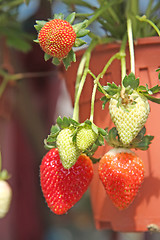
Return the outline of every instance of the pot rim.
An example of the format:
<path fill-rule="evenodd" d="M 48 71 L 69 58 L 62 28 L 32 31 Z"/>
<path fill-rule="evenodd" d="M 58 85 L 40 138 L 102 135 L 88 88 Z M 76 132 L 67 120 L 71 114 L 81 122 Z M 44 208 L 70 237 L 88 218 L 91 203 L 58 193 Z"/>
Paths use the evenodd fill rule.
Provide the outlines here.
<path fill-rule="evenodd" d="M 134 41 L 135 47 L 135 48 L 139 46 L 139 47 L 141 46 L 157 44 L 160 44 L 160 37 L 158 36 L 152 36 L 150 37 L 138 38 L 138 39 Z M 118 42 L 114 42 L 105 44 L 101 44 L 97 45 L 93 51 L 93 52 L 96 51 L 100 51 L 98 52 L 102 51 L 104 52 L 106 50 L 118 48 L 120 48 L 120 41 Z M 77 56 L 78 57 L 82 57 L 80 56 L 84 53 L 88 46 L 86 46 L 81 49 L 77 49 L 77 51 L 75 51 L 75 52 Z"/>

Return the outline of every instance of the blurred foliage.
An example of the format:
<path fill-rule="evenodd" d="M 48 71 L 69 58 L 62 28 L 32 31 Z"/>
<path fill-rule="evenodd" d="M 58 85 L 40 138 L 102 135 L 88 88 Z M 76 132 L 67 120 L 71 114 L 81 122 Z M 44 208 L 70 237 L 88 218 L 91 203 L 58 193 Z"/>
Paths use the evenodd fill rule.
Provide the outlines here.
<path fill-rule="evenodd" d="M 152 27 L 147 24 L 136 19 L 136 15 L 140 16 L 143 14 L 140 10 L 140 4 L 141 0 L 98 0 L 94 1 L 82 0 L 60 0 L 68 6 L 69 12 L 73 11 L 78 12 L 77 16 L 81 20 L 88 19 L 94 15 L 95 15 L 98 10 L 99 9 L 107 6 L 106 11 L 101 14 L 96 20 L 104 31 L 107 36 L 120 40 L 122 39 L 126 31 L 126 19 L 127 17 L 131 18 L 133 26 L 133 32 L 134 38 L 147 37 L 156 35 L 155 31 Z M 160 11 L 160 1 L 149 0 L 147 6 L 143 15 L 147 15 L 145 16 L 156 24 L 159 29 L 160 25 L 160 19 L 159 15 Z M 96 28 L 95 31 L 96 33 Z"/>
<path fill-rule="evenodd" d="M 0 0 L 0 39 L 5 39 L 8 46 L 24 52 L 27 52 L 31 47 L 29 40 L 33 39 L 32 38 L 31 35 L 28 34 L 23 31 L 22 27 L 22 23 L 17 20 L 18 14 L 18 10 L 19 6 L 25 2 L 27 5 L 29 2 L 29 0 Z"/>

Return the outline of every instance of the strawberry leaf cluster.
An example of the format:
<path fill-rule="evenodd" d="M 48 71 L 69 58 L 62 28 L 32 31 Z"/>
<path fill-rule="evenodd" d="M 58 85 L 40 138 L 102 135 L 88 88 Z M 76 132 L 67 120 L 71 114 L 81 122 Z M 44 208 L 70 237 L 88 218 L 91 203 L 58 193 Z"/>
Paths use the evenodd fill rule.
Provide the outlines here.
<path fill-rule="evenodd" d="M 129 95 L 133 93 L 133 89 L 134 90 L 143 95 L 149 100 L 156 103 L 160 104 L 160 98 L 158 98 L 154 97 L 154 94 L 156 94 L 160 92 L 160 86 L 158 85 L 155 86 L 151 88 L 150 89 L 146 83 L 146 86 L 139 85 L 140 83 L 139 78 L 136 78 L 134 74 L 133 73 L 129 73 L 131 74 L 125 76 L 122 82 L 122 85 L 122 86 L 121 86 L 117 86 L 114 82 L 110 83 L 108 81 L 107 85 L 103 86 L 102 87 L 104 91 L 103 92 L 101 88 L 98 88 L 99 91 L 103 93 L 105 92 L 106 93 L 101 99 L 102 103 L 102 107 L 104 110 L 106 103 L 107 103 L 111 100 L 110 99 L 116 95 L 120 96 L 119 101 L 119 105 L 121 102 L 121 93 L 122 87 L 123 86 L 126 92 L 122 93 L 125 94 Z"/>
<path fill-rule="evenodd" d="M 94 154 L 98 147 L 103 145 L 105 144 L 104 137 L 105 137 L 107 133 L 106 129 L 103 129 L 98 127 L 93 123 L 89 120 L 84 121 L 86 122 L 80 123 L 71 118 L 63 117 L 64 118 L 58 117 L 55 126 L 54 124 L 51 128 L 50 134 L 48 136 L 44 141 L 45 148 L 48 149 L 56 148 L 57 146 L 57 137 L 62 130 L 68 128 L 72 129 L 72 135 L 71 135 L 73 143 L 77 145 L 81 152 L 81 153 L 85 153 L 86 155 L 90 157 Z M 92 142 L 88 144 L 88 140 L 93 136 L 94 133 L 94 137 Z M 80 148 L 79 146 L 81 146 L 83 143 L 84 148 Z M 84 130 L 83 134 L 82 130 Z M 89 134 L 88 132 L 89 129 Z M 92 136 L 91 134 L 92 131 Z M 81 143 L 82 140 L 82 144 Z"/>
<path fill-rule="evenodd" d="M 123 144 L 120 140 L 118 132 L 116 128 L 117 127 L 114 127 L 108 131 L 107 135 L 105 137 L 106 142 L 111 146 L 114 148 L 126 148 L 133 149 L 131 148 L 143 150 L 144 151 L 148 149 L 150 144 L 154 137 L 154 136 L 149 135 L 145 135 L 146 131 L 146 130 L 145 126 L 144 126 L 130 144 L 126 145 Z"/>

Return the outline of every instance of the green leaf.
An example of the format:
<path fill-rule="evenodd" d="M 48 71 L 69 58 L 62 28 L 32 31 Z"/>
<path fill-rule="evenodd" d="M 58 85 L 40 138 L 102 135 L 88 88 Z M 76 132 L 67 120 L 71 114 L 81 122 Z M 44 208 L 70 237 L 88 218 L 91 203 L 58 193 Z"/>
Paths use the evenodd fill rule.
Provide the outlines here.
<path fill-rule="evenodd" d="M 146 94 L 143 95 L 149 100 L 155 103 L 156 103 L 160 104 L 160 98 L 156 98 L 150 95 Z"/>
<path fill-rule="evenodd" d="M 67 117 L 63 117 L 63 119 L 60 117 L 57 118 L 57 123 L 60 128 L 65 128 L 70 126 L 70 121 Z"/>
<path fill-rule="evenodd" d="M 98 131 L 101 135 L 106 136 L 108 131 L 106 132 L 107 131 L 101 128 L 98 128 Z"/>
<path fill-rule="evenodd" d="M 59 129 L 58 125 L 53 125 L 51 128 L 51 133 L 54 134 L 58 132 L 59 132 L 60 128 Z"/>
<path fill-rule="evenodd" d="M 65 20 L 69 22 L 71 24 L 74 22 L 76 13 L 75 12 L 71 13 L 71 14 L 67 16 Z"/>
<path fill-rule="evenodd" d="M 54 57 L 53 56 L 52 63 L 57 66 L 58 65 L 60 64 L 60 60 L 58 58 Z"/>
<path fill-rule="evenodd" d="M 138 91 L 146 91 L 146 87 L 142 85 L 140 85 L 137 90 Z"/>
<path fill-rule="evenodd" d="M 52 56 L 46 53 L 44 55 L 44 60 L 47 61 L 51 58 L 52 58 Z"/>
<path fill-rule="evenodd" d="M 152 95 L 154 93 L 151 91 L 152 90 L 148 88 L 148 84 L 146 84 L 146 89 L 149 95 Z"/>
<path fill-rule="evenodd" d="M 63 121 L 61 117 L 59 116 L 56 121 L 59 127 L 61 128 L 62 124 L 63 126 Z"/>
<path fill-rule="evenodd" d="M 108 98 L 105 96 L 101 98 L 101 101 L 103 101 L 102 106 L 103 111 L 104 110 L 106 103 L 109 102 L 110 98 Z"/>
<path fill-rule="evenodd" d="M 80 124 L 78 122 L 71 118 L 69 118 L 70 123 L 74 126 L 78 126 Z"/>
<path fill-rule="evenodd" d="M 119 91 L 120 93 L 121 88 L 122 87 L 118 86 L 114 83 L 107 83 L 107 85 L 105 86 L 103 86 L 104 91 L 109 95 L 112 96 L 118 93 Z M 103 93 L 99 88 L 97 89 Z"/>
<path fill-rule="evenodd" d="M 79 47 L 87 43 L 83 40 L 79 38 L 76 38 L 74 45 L 74 47 Z"/>
<path fill-rule="evenodd" d="M 133 139 L 132 144 L 134 144 L 136 142 L 140 142 L 144 136 L 146 132 L 146 130 L 145 125 L 140 131 L 137 136 Z"/>
<path fill-rule="evenodd" d="M 48 144 L 52 144 L 52 145 L 56 142 L 57 138 L 57 135 L 60 133 L 58 132 L 56 133 L 52 136 L 53 135 L 49 135 L 47 138 L 47 142 Z"/>
<path fill-rule="evenodd" d="M 32 41 L 36 42 L 34 43 L 39 43 L 39 40 L 37 39 Z"/>
<path fill-rule="evenodd" d="M 98 158 L 90 157 L 91 161 L 92 159 L 93 164 L 95 164 L 99 162 L 101 158 Z"/>
<path fill-rule="evenodd" d="M 138 145 L 134 144 L 134 147 L 144 151 L 148 149 L 150 144 L 151 144 L 151 140 L 152 141 L 154 137 L 149 135 L 147 135 L 143 137 L 141 141 L 136 144 Z"/>
<path fill-rule="evenodd" d="M 76 34 L 77 39 L 78 38 L 86 36 L 90 31 L 91 30 L 85 29 L 80 29 Z"/>
<path fill-rule="evenodd" d="M 96 141 L 96 143 L 99 147 L 100 146 L 104 145 L 104 139 L 102 135 L 98 135 L 98 137 Z"/>
<path fill-rule="evenodd" d="M 86 119 L 84 123 L 90 126 L 92 125 L 92 122 L 91 121 L 87 119 L 87 121 Z"/>
<path fill-rule="evenodd" d="M 64 14 L 60 13 L 56 14 L 58 13 L 54 14 L 54 19 L 62 19 L 63 21 L 64 17 Z"/>
<path fill-rule="evenodd" d="M 80 29 L 86 28 L 88 20 L 84 20 L 83 22 L 79 23 L 76 24 L 72 26 L 76 34 L 78 33 Z"/>
<path fill-rule="evenodd" d="M 98 128 L 93 122 L 92 124 L 92 129 L 97 135 L 98 133 Z"/>
<path fill-rule="evenodd" d="M 62 59 L 64 65 L 66 69 L 67 70 L 69 66 L 70 66 L 72 62 L 76 62 L 76 56 L 73 50 L 71 48 L 71 50 L 65 59 L 64 57 L 63 60 Z"/>
<path fill-rule="evenodd" d="M 116 144 L 117 144 L 118 140 L 115 138 L 118 136 L 118 132 L 116 128 L 114 126 L 109 132 L 108 139 L 109 137 L 109 143 L 110 141 L 113 145 L 113 143 Z"/>
<path fill-rule="evenodd" d="M 50 143 L 47 142 L 47 139 L 44 139 L 44 145 L 45 149 L 49 150 L 55 147 L 56 147 L 56 142 Z"/>
<path fill-rule="evenodd" d="M 153 93 L 151 94 L 159 93 L 160 91 L 160 86 L 158 85 L 157 85 L 153 87 L 149 90 Z"/>
<path fill-rule="evenodd" d="M 139 78 L 136 79 L 134 74 L 132 73 L 128 74 L 130 75 L 124 77 L 123 81 L 123 85 L 126 89 L 129 85 L 132 89 L 137 89 L 139 85 Z"/>
<path fill-rule="evenodd" d="M 41 20 L 36 20 L 37 25 L 34 25 L 34 26 L 37 31 L 40 31 L 43 26 L 47 23 L 47 21 Z"/>

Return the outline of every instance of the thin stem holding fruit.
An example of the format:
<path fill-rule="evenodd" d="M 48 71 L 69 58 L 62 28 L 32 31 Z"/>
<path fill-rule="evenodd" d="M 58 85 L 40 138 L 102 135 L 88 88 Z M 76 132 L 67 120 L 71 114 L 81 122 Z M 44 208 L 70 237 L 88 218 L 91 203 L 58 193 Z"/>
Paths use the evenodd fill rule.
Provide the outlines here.
<path fill-rule="evenodd" d="M 109 60 L 106 64 L 102 71 L 97 77 L 94 81 L 94 85 L 92 93 L 91 104 L 90 122 L 91 121 L 93 122 L 94 115 L 94 111 L 95 99 L 97 87 L 99 85 L 101 89 L 101 84 L 99 83 L 100 79 L 102 79 L 108 68 L 112 63 L 115 59 L 122 59 L 120 58 L 124 56 L 123 55 L 121 52 L 117 52 L 119 53 L 114 54 Z"/>
<path fill-rule="evenodd" d="M 152 26 L 159 36 L 160 36 L 160 30 L 159 29 L 151 20 L 147 19 L 147 18 L 144 14 L 142 17 L 138 16 L 135 17 L 140 21 L 146 22 L 150 24 Z"/>
<path fill-rule="evenodd" d="M 135 75 L 135 65 L 134 50 L 133 36 L 132 31 L 132 24 L 131 19 L 127 19 L 127 23 L 128 39 L 129 45 L 130 59 L 131 73 L 132 71 Z"/>
<path fill-rule="evenodd" d="M 87 49 L 83 56 L 83 57 L 79 66 L 78 71 L 76 82 L 75 99 L 73 114 L 73 119 L 77 121 L 79 121 L 79 102 L 81 94 L 88 72 L 89 68 L 89 64 L 91 56 L 91 53 L 94 48 L 97 44 L 97 40 L 92 40 L 91 44 L 90 45 Z"/>

